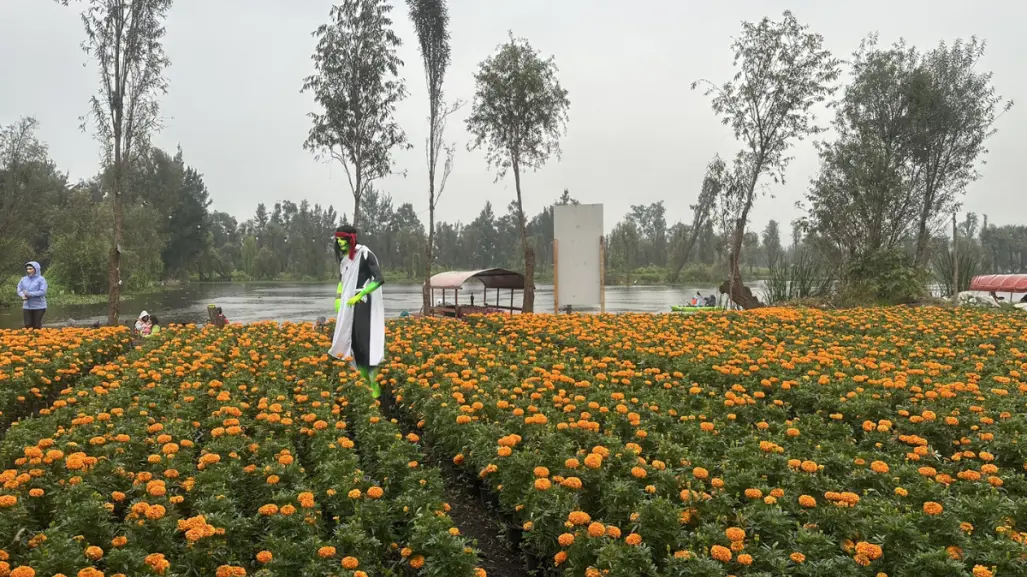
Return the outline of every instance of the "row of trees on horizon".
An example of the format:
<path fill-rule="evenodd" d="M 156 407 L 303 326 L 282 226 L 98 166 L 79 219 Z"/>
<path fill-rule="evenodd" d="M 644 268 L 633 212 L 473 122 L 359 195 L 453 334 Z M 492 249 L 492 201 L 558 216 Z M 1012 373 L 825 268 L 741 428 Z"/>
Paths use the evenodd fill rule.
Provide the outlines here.
<path fill-rule="evenodd" d="M 967 186 L 979 177 L 978 167 L 998 117 L 1013 104 L 996 95 L 989 72 L 976 70 L 986 45 L 974 37 L 922 51 L 901 41 L 885 48 L 870 34 L 847 61 L 851 79 L 842 87 L 842 62 L 823 47 L 823 39 L 786 10 L 780 19 L 745 22 L 732 42 L 736 74 L 724 83 L 698 81 L 717 115 L 737 136 L 739 152 L 724 159 L 715 154 L 697 191 L 691 219 L 668 226 L 663 203 L 634 207 L 608 237 L 608 272 L 629 283 L 640 268 L 674 282 L 693 264 L 727 277 L 724 290 L 744 309 L 763 304 L 742 283 L 742 270 L 761 267 L 780 278 L 833 279 L 831 287 L 862 288 L 872 302 L 885 286 L 913 293 L 948 254 L 955 284 L 964 285 L 969 270 L 1022 271 L 1026 254 L 1023 227 L 982 226 L 966 214 L 960 245 L 947 241 L 946 222 L 956 221 Z M 262 204 L 248 221 L 213 211 L 200 172 L 185 163 L 180 149 L 174 155 L 149 146 L 149 137 L 160 128 L 159 99 L 168 89 L 163 27 L 172 0 L 78 0 L 84 6 L 85 50 L 100 66 L 101 88 L 91 104 L 91 118 L 106 157 L 101 175 L 71 187 L 35 137 L 32 117 L 3 129 L 1 254 L 45 254 L 59 280 L 79 292 L 109 291 L 109 322 L 117 322 L 122 286 L 138 287 L 167 278 L 322 278 L 335 269 L 324 241 L 343 217 L 334 208 L 284 201 L 269 209 Z M 391 152 L 412 146 L 394 118 L 396 104 L 408 96 L 389 4 L 386 0 L 345 0 L 331 8 L 328 21 L 315 31 L 314 73 L 301 82 L 317 103 L 305 149 L 345 169 L 354 201 L 351 217 L 391 273 L 427 279 L 437 269 L 502 265 L 521 268 L 530 280 L 550 266 L 551 209 L 529 218 L 524 211 L 521 175 L 559 157 L 571 101 L 559 81 L 556 63 L 513 34 L 480 64 L 466 127 L 498 177 L 513 176 L 516 196 L 501 214 L 488 202 L 477 219 L 466 225 L 440 223 L 435 211 L 454 163 L 455 144 L 445 139 L 445 127 L 462 105 L 442 90 L 451 54 L 446 0 L 407 0 L 408 14 L 414 24 L 427 88 L 429 134 L 424 144 L 428 166 L 426 226 L 411 203 L 397 206 L 375 184 L 395 170 Z M 782 249 L 775 222 L 761 233 L 749 230 L 751 208 L 772 182 L 783 182 L 795 142 L 816 136 L 821 169 L 809 187 L 789 250 Z M 830 140 L 815 112 L 833 103 Z M 533 281 L 524 296 L 524 310 L 533 310 Z M 567 191 L 554 202 L 574 202 Z M 805 286 L 793 279 L 781 286 Z"/>

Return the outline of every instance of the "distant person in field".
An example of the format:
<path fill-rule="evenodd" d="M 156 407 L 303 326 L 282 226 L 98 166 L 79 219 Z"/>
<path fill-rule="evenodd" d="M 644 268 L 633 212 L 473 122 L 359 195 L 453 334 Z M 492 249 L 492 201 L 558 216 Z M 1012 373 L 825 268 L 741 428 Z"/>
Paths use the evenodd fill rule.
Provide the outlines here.
<path fill-rule="evenodd" d="M 135 324 L 135 330 L 142 336 L 147 338 L 150 334 L 153 326 L 152 319 L 148 312 L 144 310 L 140 314 Z"/>
<path fill-rule="evenodd" d="M 25 275 L 19 282 L 17 286 L 17 294 L 23 299 L 23 311 L 24 325 L 26 329 L 41 329 L 43 320 L 47 307 L 46 295 L 48 290 L 47 280 L 42 275 L 41 268 L 38 262 L 31 261 L 25 264 Z"/>
<path fill-rule="evenodd" d="M 337 358 L 350 357 L 352 365 L 369 385 L 374 398 L 380 397 L 380 389 L 376 379 L 379 364 L 384 360 L 385 341 L 384 302 L 380 288 L 384 281 L 376 256 L 366 246 L 358 244 L 357 231 L 354 227 L 346 225 L 338 228 L 335 234 L 333 247 L 340 264 L 340 278 L 335 301 L 337 320 L 332 345 L 328 353 Z"/>
<path fill-rule="evenodd" d="M 152 337 L 158 335 L 161 329 L 160 326 L 160 321 L 156 315 L 150 315 L 150 323 L 151 327 L 148 335 L 144 335 L 144 337 Z"/>

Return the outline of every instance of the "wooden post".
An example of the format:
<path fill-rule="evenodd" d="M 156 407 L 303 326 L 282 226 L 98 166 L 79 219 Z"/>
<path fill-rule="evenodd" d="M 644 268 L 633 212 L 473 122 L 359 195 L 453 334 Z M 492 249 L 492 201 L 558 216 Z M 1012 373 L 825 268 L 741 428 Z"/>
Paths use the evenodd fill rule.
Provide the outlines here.
<path fill-rule="evenodd" d="M 599 241 L 599 258 L 600 280 L 599 278 L 600 286 L 600 306 L 601 314 L 605 314 L 605 240 L 604 236 L 600 236 Z"/>
<path fill-rule="evenodd" d="M 553 239 L 553 286 L 554 314 L 559 314 L 559 256 L 558 239 Z"/>

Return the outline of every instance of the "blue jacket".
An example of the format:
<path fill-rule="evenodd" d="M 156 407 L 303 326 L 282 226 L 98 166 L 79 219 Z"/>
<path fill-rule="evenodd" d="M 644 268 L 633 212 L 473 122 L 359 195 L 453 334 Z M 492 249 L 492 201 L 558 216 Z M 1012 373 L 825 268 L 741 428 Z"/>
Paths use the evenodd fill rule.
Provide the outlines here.
<path fill-rule="evenodd" d="M 30 261 L 25 266 L 33 266 L 37 272 L 31 276 L 24 276 L 19 282 L 17 288 L 18 297 L 27 294 L 29 298 L 23 301 L 23 309 L 30 310 L 45 310 L 47 307 L 46 295 L 48 288 L 47 282 L 41 273 L 41 268 L 38 262 Z"/>

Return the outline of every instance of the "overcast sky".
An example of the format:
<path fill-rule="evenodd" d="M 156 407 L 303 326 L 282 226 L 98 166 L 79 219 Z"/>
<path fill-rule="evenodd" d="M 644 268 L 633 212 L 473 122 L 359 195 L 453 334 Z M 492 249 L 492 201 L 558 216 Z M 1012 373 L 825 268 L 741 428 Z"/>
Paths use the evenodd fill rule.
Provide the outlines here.
<path fill-rule="evenodd" d="M 556 60 L 571 102 L 569 130 L 563 142 L 564 157 L 523 180 L 526 210 L 533 214 L 567 188 L 582 203 L 603 203 L 607 230 L 633 205 L 665 200 L 668 221 L 689 220 L 706 165 L 715 152 L 730 158 L 739 147 L 713 114 L 707 98 L 688 87 L 693 80 L 707 78 L 720 83 L 732 76 L 730 42 L 743 21 L 778 16 L 786 8 L 825 37 L 827 48 L 846 58 L 868 32 L 878 31 L 885 45 L 901 37 L 921 48 L 976 34 L 990 43 L 981 67 L 994 72 L 994 84 L 1004 97 L 1024 101 L 1027 3 L 995 0 L 871 0 L 860 2 L 741 0 L 718 2 L 683 0 L 450 0 L 453 59 L 446 80 L 447 97 L 468 100 L 473 96 L 473 75 L 479 62 L 493 52 L 511 30 Z M 170 92 L 164 99 L 165 128 L 153 141 L 169 151 L 181 144 L 186 162 L 203 173 L 215 208 L 248 219 L 258 202 L 309 199 L 351 214 L 353 199 L 341 167 L 316 162 L 303 148 L 313 104 L 310 95 L 300 93 L 302 79 L 311 72 L 312 31 L 328 18 L 330 0 L 176 0 L 167 21 Z M 91 177 L 98 169 L 98 145 L 78 125 L 99 82 L 95 66 L 79 49 L 83 33 L 77 8 L 62 8 L 50 0 L 0 0 L 0 123 L 9 123 L 24 115 L 35 115 L 54 160 L 75 179 Z M 1027 121 L 1023 102 L 999 120 L 982 178 L 970 187 L 965 206 L 999 224 L 1026 223 L 1022 138 Z M 407 177 L 391 177 L 379 185 L 399 204 L 409 202 L 426 218 L 427 202 L 424 150 L 427 104 L 422 68 L 404 2 L 396 1 L 392 17 L 404 43 L 401 52 L 410 95 L 398 108 L 398 119 L 415 148 L 395 154 L 396 165 Z M 439 207 L 441 220 L 471 221 L 487 198 L 502 212 L 514 195 L 512 179 L 495 182 L 480 152 L 466 152 L 465 107 L 446 135 L 460 144 L 453 173 Z M 810 143 L 797 146 L 786 184 L 772 189 L 775 198 L 759 198 L 753 212 L 753 228 L 762 228 L 768 219 L 790 222 L 818 164 Z"/>

